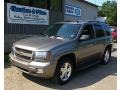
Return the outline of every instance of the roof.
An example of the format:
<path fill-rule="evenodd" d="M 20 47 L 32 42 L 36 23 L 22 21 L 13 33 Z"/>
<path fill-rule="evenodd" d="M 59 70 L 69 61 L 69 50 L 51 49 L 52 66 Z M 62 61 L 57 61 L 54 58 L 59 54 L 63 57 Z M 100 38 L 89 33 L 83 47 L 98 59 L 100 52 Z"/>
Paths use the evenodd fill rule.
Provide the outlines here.
<path fill-rule="evenodd" d="M 95 7 L 99 7 L 99 6 L 88 1 L 84 0 L 78 0 L 85 3 L 86 3 Z"/>

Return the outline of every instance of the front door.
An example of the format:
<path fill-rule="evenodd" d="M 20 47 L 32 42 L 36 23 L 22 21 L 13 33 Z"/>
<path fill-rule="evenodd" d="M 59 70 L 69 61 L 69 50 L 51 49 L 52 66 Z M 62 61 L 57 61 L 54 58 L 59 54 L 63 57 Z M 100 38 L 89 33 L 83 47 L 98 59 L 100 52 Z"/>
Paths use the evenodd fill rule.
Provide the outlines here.
<path fill-rule="evenodd" d="M 77 62 L 80 66 L 80 64 L 84 64 L 88 63 L 89 64 L 93 62 L 94 62 L 94 59 L 95 61 L 98 55 L 98 51 L 97 50 L 95 37 L 94 33 L 93 26 L 92 24 L 88 24 L 84 26 L 80 35 L 80 40 L 78 46 L 78 53 L 77 51 L 78 58 L 78 62 Z"/>

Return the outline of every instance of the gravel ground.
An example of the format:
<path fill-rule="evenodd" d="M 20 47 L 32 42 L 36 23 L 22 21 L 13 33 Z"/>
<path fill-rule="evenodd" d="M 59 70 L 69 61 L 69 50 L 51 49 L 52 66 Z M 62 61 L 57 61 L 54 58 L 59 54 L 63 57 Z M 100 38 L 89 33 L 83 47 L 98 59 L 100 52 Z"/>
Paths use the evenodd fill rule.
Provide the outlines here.
<path fill-rule="evenodd" d="M 75 89 L 78 90 L 117 90 L 117 58 L 116 53 L 117 55 L 116 48 L 116 44 L 112 53 L 112 57 L 110 62 L 106 65 L 96 65 L 92 67 L 85 70 L 76 72 L 76 73 L 73 79 L 68 84 L 61 86 L 58 85 L 51 80 L 44 80 L 37 77 L 32 76 L 21 73 L 17 68 L 13 67 L 9 67 L 5 68 L 5 78 L 4 76 L 5 82 L 5 90 L 56 90 L 54 89 L 71 90 Z"/>

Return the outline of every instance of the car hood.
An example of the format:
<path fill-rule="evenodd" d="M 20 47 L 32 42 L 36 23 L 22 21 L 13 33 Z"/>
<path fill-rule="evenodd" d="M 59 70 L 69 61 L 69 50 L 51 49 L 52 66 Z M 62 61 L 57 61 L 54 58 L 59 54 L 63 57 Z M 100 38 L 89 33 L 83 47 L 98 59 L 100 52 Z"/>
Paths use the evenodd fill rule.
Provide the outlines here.
<path fill-rule="evenodd" d="M 58 38 L 60 39 L 56 38 L 51 38 L 45 37 L 36 36 L 32 37 L 24 39 L 18 41 L 13 44 L 16 48 L 17 47 L 29 50 L 36 51 L 48 51 L 53 48 L 59 45 L 64 44 L 64 43 L 70 41 L 68 40 L 62 39 Z"/>

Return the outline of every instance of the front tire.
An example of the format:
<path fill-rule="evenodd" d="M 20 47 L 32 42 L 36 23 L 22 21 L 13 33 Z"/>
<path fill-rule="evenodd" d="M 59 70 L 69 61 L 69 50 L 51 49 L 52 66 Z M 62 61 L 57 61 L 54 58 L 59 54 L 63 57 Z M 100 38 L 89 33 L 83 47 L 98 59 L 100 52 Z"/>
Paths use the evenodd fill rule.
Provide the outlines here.
<path fill-rule="evenodd" d="M 65 57 L 61 59 L 60 60 L 57 65 L 56 69 L 55 78 L 58 84 L 62 85 L 68 82 L 69 82 L 72 77 L 73 71 L 73 63 L 69 58 Z"/>

